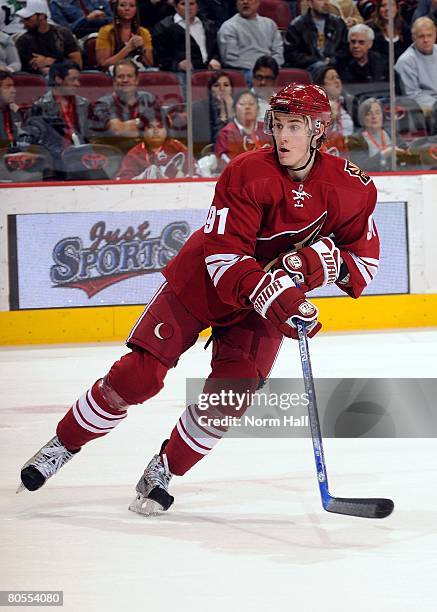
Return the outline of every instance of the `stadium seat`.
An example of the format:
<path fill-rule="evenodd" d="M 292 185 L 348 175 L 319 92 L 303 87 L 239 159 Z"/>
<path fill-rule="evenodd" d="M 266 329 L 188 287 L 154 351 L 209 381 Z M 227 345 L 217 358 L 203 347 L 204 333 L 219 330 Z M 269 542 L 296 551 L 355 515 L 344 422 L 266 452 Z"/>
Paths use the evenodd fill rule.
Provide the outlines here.
<path fill-rule="evenodd" d="M 160 106 L 178 103 L 182 103 L 184 99 L 178 78 L 176 74 L 172 72 L 162 71 L 152 71 L 148 72 L 139 72 L 139 83 L 138 88 L 141 90 L 145 90 L 153 94 Z"/>
<path fill-rule="evenodd" d="M 207 88 L 208 82 L 214 72 L 205 70 L 200 70 L 192 73 L 192 91 L 193 103 L 207 97 Z M 239 90 L 246 89 L 247 85 L 243 73 L 237 70 L 229 69 L 223 69 L 224 72 L 228 73 L 232 80 L 233 86 L 233 94 L 237 93 Z"/>
<path fill-rule="evenodd" d="M 271 18 L 277 25 L 279 30 L 285 32 L 292 19 L 292 16 L 288 4 L 282 0 L 261 0 L 258 10 L 259 15 Z"/>
<path fill-rule="evenodd" d="M 16 90 L 16 104 L 24 110 L 30 108 L 35 100 L 42 96 L 47 90 L 47 81 L 41 76 L 22 72 L 13 73 L 13 79 Z"/>
<path fill-rule="evenodd" d="M 86 144 L 75 147 L 70 147 L 64 150 L 62 156 L 63 167 L 65 170 L 66 180 L 102 180 L 114 178 L 118 172 L 123 156 L 122 152 L 117 147 L 101 144 Z"/>
<path fill-rule="evenodd" d="M 301 84 L 308 84 L 312 82 L 311 76 L 309 72 L 303 69 L 281 68 L 278 75 L 276 82 L 276 87 L 283 87 L 288 84 L 293 82 Z"/>
<path fill-rule="evenodd" d="M 404 96 L 397 96 L 395 106 L 395 117 L 397 125 L 397 133 L 404 141 L 408 143 L 416 139 L 427 136 L 427 129 L 426 120 L 422 110 L 418 103 L 414 99 Z M 390 121 L 390 98 L 383 98 L 382 101 L 384 109 L 384 113 L 387 121 Z"/>
<path fill-rule="evenodd" d="M 79 77 L 80 87 L 79 94 L 92 103 L 96 102 L 99 98 L 113 92 L 113 83 L 111 77 L 99 71 L 82 71 Z"/>
<path fill-rule="evenodd" d="M 96 46 L 97 34 L 92 34 L 83 39 L 83 53 L 84 67 L 87 69 L 96 69 L 98 68 L 96 56 Z"/>
<path fill-rule="evenodd" d="M 15 183 L 34 182 L 38 182 L 52 175 L 53 164 L 50 154 L 42 147 L 33 144 L 28 151 L 12 153 L 9 148 L 0 149 L 0 182 L 11 182 Z"/>
<path fill-rule="evenodd" d="M 415 140 L 410 143 L 409 148 L 413 153 L 418 153 L 421 160 L 422 168 L 426 170 L 437 170 L 437 136 L 427 136 L 429 137 L 420 138 Z"/>

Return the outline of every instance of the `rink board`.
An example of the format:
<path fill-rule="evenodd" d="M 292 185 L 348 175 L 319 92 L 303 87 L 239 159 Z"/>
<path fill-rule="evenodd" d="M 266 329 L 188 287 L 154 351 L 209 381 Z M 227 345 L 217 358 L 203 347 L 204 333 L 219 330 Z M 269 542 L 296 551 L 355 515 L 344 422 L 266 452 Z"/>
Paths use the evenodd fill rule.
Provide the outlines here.
<path fill-rule="evenodd" d="M 70 237 L 81 240 L 88 251 L 90 239 L 88 218 L 95 222 L 106 217 L 115 221 L 107 229 L 126 229 L 126 225 L 115 223 L 134 214 L 136 231 L 141 220 L 159 218 L 151 238 L 162 235 L 162 231 L 174 221 L 181 220 L 195 230 L 213 197 L 215 182 L 186 180 L 177 182 L 143 182 L 124 184 L 96 184 L 32 186 L 1 186 L 2 206 L 0 212 L 0 344 L 27 344 L 123 340 L 150 297 L 143 289 L 150 284 L 152 274 L 133 276 L 99 292 L 90 300 L 82 289 L 54 287 L 49 272 L 53 246 Z M 368 295 L 357 301 L 344 297 L 324 297 L 317 300 L 324 331 L 340 331 L 437 326 L 437 242 L 434 237 L 437 218 L 435 195 L 437 188 L 437 173 L 381 175 L 373 177 L 378 189 L 378 204 L 387 219 L 384 230 L 383 249 L 389 244 L 390 254 L 369 293 L 375 292 L 383 295 Z M 46 218 L 60 234 L 51 236 L 44 224 Z M 137 285 L 137 297 L 132 298 L 128 283 Z M 18 220 L 20 224 L 20 234 L 12 232 Z M 68 222 L 58 228 L 59 215 Z M 406 211 L 404 224 L 400 206 Z M 24 271 L 19 280 L 19 263 Z M 44 282 L 38 280 L 45 274 Z M 59 299 L 62 293 L 67 299 Z"/>

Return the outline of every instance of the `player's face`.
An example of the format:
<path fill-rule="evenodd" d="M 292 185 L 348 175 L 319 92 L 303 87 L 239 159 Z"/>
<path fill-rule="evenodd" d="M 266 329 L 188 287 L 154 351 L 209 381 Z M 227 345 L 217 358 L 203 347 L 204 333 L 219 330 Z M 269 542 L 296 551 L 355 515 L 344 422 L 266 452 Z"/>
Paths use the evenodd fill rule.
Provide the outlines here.
<path fill-rule="evenodd" d="M 158 148 L 163 144 L 167 137 L 167 133 L 165 128 L 160 121 L 154 120 L 144 129 L 144 142 L 152 149 Z"/>
<path fill-rule="evenodd" d="M 12 78 L 8 77 L 1 81 L 0 82 L 0 105 L 5 106 L 9 105 L 15 101 L 16 94 L 16 90 Z"/>
<path fill-rule="evenodd" d="M 311 135 L 306 118 L 300 115 L 296 115 L 274 112 L 273 127 L 273 136 L 276 143 L 278 157 L 281 165 L 293 167 L 298 167 L 304 164 L 308 158 Z"/>

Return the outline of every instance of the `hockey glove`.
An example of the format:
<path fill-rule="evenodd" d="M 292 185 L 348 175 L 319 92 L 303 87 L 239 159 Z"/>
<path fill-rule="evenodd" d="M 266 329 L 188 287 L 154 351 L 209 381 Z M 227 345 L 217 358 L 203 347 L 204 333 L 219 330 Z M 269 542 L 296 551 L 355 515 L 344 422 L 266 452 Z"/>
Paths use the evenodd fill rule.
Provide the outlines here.
<path fill-rule="evenodd" d="M 317 320 L 318 310 L 311 302 L 307 300 L 303 291 L 296 286 L 287 273 L 282 270 L 277 270 L 266 273 L 251 295 L 250 299 L 256 311 L 264 318 L 270 320 L 285 336 L 298 339 L 295 319 L 300 319 L 307 322 L 307 337 L 312 337 L 321 329 L 321 325 Z"/>
<path fill-rule="evenodd" d="M 339 250 L 331 239 L 326 237 L 320 239 L 312 245 L 299 250 L 280 255 L 275 267 L 284 270 L 293 278 L 298 277 L 300 286 L 305 293 L 316 288 L 335 283 L 337 280 L 340 272 L 341 260 Z"/>

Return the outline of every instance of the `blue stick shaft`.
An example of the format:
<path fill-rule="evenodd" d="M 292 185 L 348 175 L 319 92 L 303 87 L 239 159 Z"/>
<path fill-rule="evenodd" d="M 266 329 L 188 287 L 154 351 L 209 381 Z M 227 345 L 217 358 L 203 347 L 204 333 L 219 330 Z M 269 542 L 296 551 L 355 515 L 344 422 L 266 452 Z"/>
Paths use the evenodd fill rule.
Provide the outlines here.
<path fill-rule="evenodd" d="M 308 411 L 317 475 L 323 506 L 326 507 L 331 498 L 328 488 L 328 481 L 323 449 L 322 438 L 313 377 L 305 322 L 296 318 L 297 324 L 299 349 L 303 375 L 305 390 L 308 397 Z"/>

